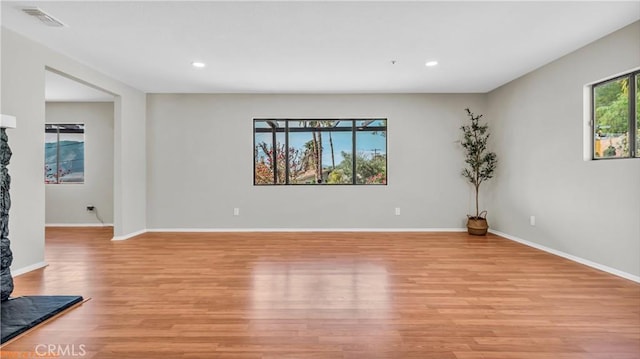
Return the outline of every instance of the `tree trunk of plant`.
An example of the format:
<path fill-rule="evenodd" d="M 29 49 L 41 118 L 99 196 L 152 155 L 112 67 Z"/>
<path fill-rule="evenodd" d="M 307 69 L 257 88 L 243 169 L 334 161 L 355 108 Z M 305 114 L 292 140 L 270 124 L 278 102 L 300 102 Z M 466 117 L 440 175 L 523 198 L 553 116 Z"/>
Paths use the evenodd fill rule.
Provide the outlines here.
<path fill-rule="evenodd" d="M 479 185 L 478 183 L 475 187 L 475 195 L 476 213 L 476 218 L 480 217 L 479 216 Z"/>
<path fill-rule="evenodd" d="M 319 177 L 318 170 L 318 143 L 317 134 L 315 130 L 313 130 L 312 133 L 313 148 L 312 149 L 313 159 L 313 163 L 316 181 L 317 182 Z"/>
<path fill-rule="evenodd" d="M 332 166 L 333 171 L 335 168 L 335 162 L 334 147 L 332 139 L 332 135 L 330 131 L 329 134 L 329 139 L 331 152 Z"/>
<path fill-rule="evenodd" d="M 323 169 L 322 158 L 323 154 L 322 147 L 322 132 L 318 132 L 318 182 L 316 183 L 322 183 L 323 179 Z"/>

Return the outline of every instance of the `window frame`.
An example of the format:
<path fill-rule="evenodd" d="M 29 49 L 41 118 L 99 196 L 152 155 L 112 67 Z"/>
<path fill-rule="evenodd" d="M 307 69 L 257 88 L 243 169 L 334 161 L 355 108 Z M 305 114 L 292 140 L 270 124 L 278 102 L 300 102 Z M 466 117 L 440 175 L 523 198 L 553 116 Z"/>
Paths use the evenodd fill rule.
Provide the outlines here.
<path fill-rule="evenodd" d="M 253 186 L 346 186 L 384 186 L 388 185 L 388 141 L 387 135 L 388 131 L 388 119 L 383 117 L 368 117 L 366 118 L 253 118 L 253 125 L 253 182 Z M 317 183 L 289 183 L 289 151 L 285 151 L 285 183 L 278 183 L 277 178 L 278 174 L 276 165 L 274 169 L 274 183 L 256 183 L 256 133 L 273 133 L 272 141 L 274 146 L 276 142 L 276 133 L 280 132 L 285 134 L 284 145 L 287 150 L 289 147 L 289 133 L 313 132 L 307 127 L 290 127 L 289 122 L 301 122 L 303 121 L 313 121 L 352 122 L 351 126 L 343 127 L 335 126 L 331 128 L 315 128 L 319 132 L 351 132 L 352 174 L 351 183 L 329 183 L 325 182 Z M 367 132 L 384 131 L 385 135 L 385 174 L 384 183 L 358 183 L 356 173 L 357 134 L 360 132 Z M 267 121 L 279 122 L 285 121 L 285 126 L 276 131 L 256 127 L 256 122 L 269 122 Z M 366 131 L 357 126 L 357 121 L 384 121 L 385 126 L 376 126 L 368 127 Z M 276 157 L 276 150 L 272 156 Z M 274 164 L 277 161 L 272 160 Z"/>
<path fill-rule="evenodd" d="M 640 159 L 640 148 L 638 148 L 636 138 L 638 129 L 637 126 L 638 121 L 637 116 L 637 99 L 638 90 L 636 77 L 640 77 L 640 68 L 632 71 L 591 84 L 590 89 L 590 104 L 591 114 L 590 123 L 591 127 L 590 136 L 591 140 L 590 153 L 591 160 L 611 160 L 634 159 Z M 596 110 L 595 106 L 596 94 L 596 88 L 601 85 L 614 81 L 622 80 L 627 78 L 629 81 L 628 127 L 629 134 L 628 138 L 629 148 L 629 155 L 625 157 L 596 157 L 595 144 L 596 146 Z"/>
<path fill-rule="evenodd" d="M 84 147 L 86 144 L 86 123 L 80 122 L 46 122 L 45 125 L 45 133 L 57 133 L 56 146 L 56 182 L 46 182 L 46 172 L 45 175 L 45 185 L 84 185 L 86 182 L 86 148 Z M 63 181 L 61 183 L 59 174 L 60 162 L 60 129 L 57 127 L 55 132 L 49 132 L 47 126 L 82 126 L 82 132 L 78 131 L 72 131 L 68 133 L 83 133 L 83 151 L 82 155 L 83 167 L 84 168 L 82 180 L 81 182 L 75 182 L 71 181 L 67 182 Z"/>

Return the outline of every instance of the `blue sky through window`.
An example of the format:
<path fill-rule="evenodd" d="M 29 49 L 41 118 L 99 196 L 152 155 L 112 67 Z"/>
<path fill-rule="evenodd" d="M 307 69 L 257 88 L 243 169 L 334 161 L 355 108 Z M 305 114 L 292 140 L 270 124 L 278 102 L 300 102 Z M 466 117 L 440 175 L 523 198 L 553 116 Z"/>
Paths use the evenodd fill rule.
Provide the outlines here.
<path fill-rule="evenodd" d="M 357 131 L 357 152 L 361 153 L 370 158 L 376 155 L 386 155 L 386 139 L 382 132 L 375 133 L 368 131 Z M 331 137 L 333 141 L 334 153 L 336 165 L 344 159 L 341 152 L 352 153 L 352 132 L 332 132 Z M 293 132 L 289 134 L 289 146 L 304 152 L 305 144 L 312 139 L 312 132 Z M 326 167 L 331 165 L 331 155 L 329 139 L 329 132 L 322 132 L 323 150 L 323 165 Z M 269 133 L 255 133 L 255 145 L 264 142 L 270 145 L 272 141 L 272 135 Z M 278 141 L 283 141 L 282 137 L 278 136 Z"/>

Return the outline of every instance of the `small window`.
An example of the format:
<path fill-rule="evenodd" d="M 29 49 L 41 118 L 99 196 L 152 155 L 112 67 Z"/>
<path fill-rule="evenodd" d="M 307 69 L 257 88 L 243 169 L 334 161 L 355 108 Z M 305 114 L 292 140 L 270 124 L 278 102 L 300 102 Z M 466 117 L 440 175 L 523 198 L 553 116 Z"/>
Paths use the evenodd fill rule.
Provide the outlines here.
<path fill-rule="evenodd" d="M 254 119 L 254 185 L 302 185 L 306 184 L 323 185 L 387 185 L 387 119 Z"/>
<path fill-rule="evenodd" d="M 635 131 L 636 129 L 635 138 L 635 157 L 640 157 L 640 73 L 635 73 L 635 115 L 636 119 L 635 124 L 636 124 Z"/>
<path fill-rule="evenodd" d="M 593 109 L 592 113 L 593 135 L 593 159 L 602 159 L 640 157 L 640 95 L 638 91 L 640 84 L 640 70 L 623 76 L 601 82 L 592 86 L 592 95 Z"/>
<path fill-rule="evenodd" d="M 45 178 L 45 183 L 49 184 L 72 183 L 84 183 L 84 124 L 45 124 L 45 166 L 44 170 Z"/>

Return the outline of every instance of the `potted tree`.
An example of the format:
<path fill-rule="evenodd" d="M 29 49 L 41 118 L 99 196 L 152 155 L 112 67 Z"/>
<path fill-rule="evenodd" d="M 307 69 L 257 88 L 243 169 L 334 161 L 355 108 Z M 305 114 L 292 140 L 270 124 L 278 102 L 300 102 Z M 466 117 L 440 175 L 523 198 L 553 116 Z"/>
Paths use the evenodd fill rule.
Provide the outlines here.
<path fill-rule="evenodd" d="M 486 218 L 487 210 L 479 211 L 479 189 L 481 184 L 492 177 L 497 163 L 497 157 L 495 153 L 488 151 L 487 146 L 488 139 L 490 135 L 487 124 L 480 124 L 479 121 L 483 115 L 476 115 L 467 108 L 466 110 L 469 122 L 469 124 L 461 126 L 464 138 L 461 143 L 465 153 L 465 161 L 466 165 L 461 174 L 474 186 L 475 192 L 475 205 L 476 211 L 475 215 L 467 215 L 468 219 L 467 223 L 468 233 L 474 235 L 486 235 L 488 228 L 488 224 Z"/>

